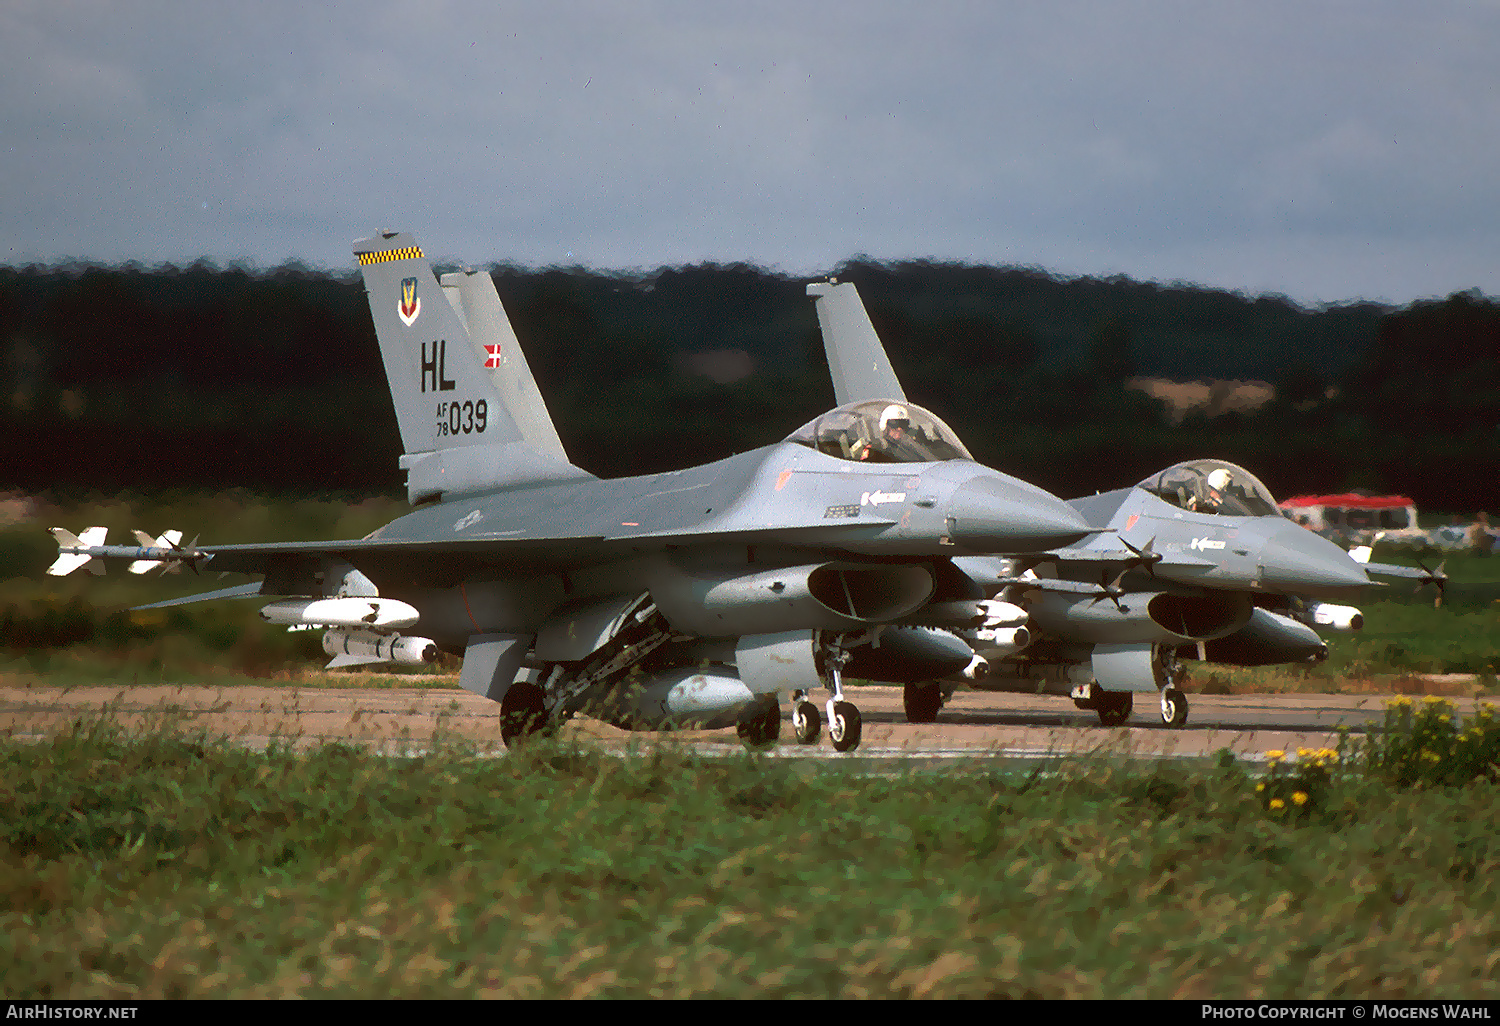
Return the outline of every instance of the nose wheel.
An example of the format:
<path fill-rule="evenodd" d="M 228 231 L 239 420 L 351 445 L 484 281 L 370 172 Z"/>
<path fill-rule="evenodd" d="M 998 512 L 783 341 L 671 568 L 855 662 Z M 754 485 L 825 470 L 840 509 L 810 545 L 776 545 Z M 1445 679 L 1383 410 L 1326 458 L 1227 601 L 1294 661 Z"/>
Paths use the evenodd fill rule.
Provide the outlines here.
<path fill-rule="evenodd" d="M 852 703 L 829 701 L 830 719 L 829 734 L 833 747 L 840 752 L 852 751 L 860 743 L 862 731 L 862 721 L 858 710 Z"/>
<path fill-rule="evenodd" d="M 793 693 L 793 708 L 792 719 L 794 734 L 797 743 L 803 745 L 811 745 L 817 742 L 821 732 L 822 721 L 817 706 L 808 700 L 805 691 L 798 690 Z"/>
<path fill-rule="evenodd" d="M 1189 708 L 1186 696 L 1179 690 L 1171 686 L 1163 690 L 1161 700 L 1161 717 L 1164 724 L 1169 727 L 1180 727 L 1187 721 Z"/>
<path fill-rule="evenodd" d="M 831 694 L 826 704 L 830 740 L 835 750 L 841 752 L 851 751 L 859 745 L 862 734 L 862 723 L 859 711 L 852 703 L 845 701 L 842 689 L 842 665 L 850 657 L 842 649 L 825 653 L 824 664 L 828 689 Z"/>

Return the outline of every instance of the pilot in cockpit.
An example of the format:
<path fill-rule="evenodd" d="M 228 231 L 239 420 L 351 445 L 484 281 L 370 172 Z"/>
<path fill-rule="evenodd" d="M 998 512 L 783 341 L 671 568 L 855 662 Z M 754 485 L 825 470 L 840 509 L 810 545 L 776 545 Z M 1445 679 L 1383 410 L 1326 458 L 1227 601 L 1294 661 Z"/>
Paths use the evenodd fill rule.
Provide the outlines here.
<path fill-rule="evenodd" d="M 881 448 L 892 455 L 900 445 L 910 427 L 910 413 L 902 406 L 893 404 L 886 407 L 882 414 L 880 423 L 881 433 Z"/>
<path fill-rule="evenodd" d="M 1206 476 L 1207 493 L 1200 497 L 1196 497 L 1189 507 L 1195 511 L 1207 513 L 1218 513 L 1222 511 L 1227 493 L 1232 479 L 1230 472 L 1222 467 L 1214 470 Z"/>
<path fill-rule="evenodd" d="M 879 435 L 872 445 L 866 438 L 856 441 L 851 449 L 851 455 L 859 461 L 901 462 L 902 458 L 898 453 L 910 429 L 910 415 L 906 407 L 892 403 L 883 410 L 879 423 Z"/>

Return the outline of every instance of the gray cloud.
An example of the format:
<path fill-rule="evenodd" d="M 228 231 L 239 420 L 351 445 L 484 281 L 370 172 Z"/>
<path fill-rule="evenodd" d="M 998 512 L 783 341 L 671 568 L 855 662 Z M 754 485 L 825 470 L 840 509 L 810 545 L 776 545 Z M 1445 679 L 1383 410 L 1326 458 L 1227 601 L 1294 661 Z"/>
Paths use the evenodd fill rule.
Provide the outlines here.
<path fill-rule="evenodd" d="M 1125 274 L 1332 301 L 1365 296 L 1399 301 L 1476 286 L 1500 293 L 1499 76 L 1492 65 L 1500 14 L 1495 3 L 1114 3 L 756 4 L 732 13 L 714 5 L 667 3 L 410 3 L 382 1 L 327 6 L 14 3 L 0 9 L 0 260 L 287 260 L 347 269 L 350 240 L 383 226 L 414 229 L 432 254 L 470 261 L 642 268 L 704 259 L 750 261 L 812 275 L 856 254 L 1032 264 L 1069 274 Z"/>

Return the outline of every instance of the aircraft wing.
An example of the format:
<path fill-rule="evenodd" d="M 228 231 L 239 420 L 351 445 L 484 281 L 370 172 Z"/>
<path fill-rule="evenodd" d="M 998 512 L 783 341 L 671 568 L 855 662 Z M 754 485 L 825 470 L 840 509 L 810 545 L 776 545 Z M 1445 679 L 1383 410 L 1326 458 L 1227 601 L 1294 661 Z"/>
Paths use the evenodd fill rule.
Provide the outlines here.
<path fill-rule="evenodd" d="M 216 546 L 129 546 L 92 544 L 63 532 L 58 535 L 61 553 L 49 572 L 60 577 L 85 564 L 102 568 L 105 560 L 185 566 L 195 571 L 265 575 L 264 587 L 255 592 L 230 589 L 213 597 L 233 598 L 240 594 L 301 594 L 308 590 L 306 582 L 329 561 L 353 565 L 373 580 L 445 587 L 472 576 L 473 570 L 488 567 L 509 571 L 519 567 L 564 569 L 592 561 L 604 540 L 600 537 L 451 539 L 430 541 L 367 539 L 320 542 L 253 543 Z"/>
<path fill-rule="evenodd" d="M 198 573 L 205 571 L 265 576 L 259 591 L 227 591 L 212 596 L 230 598 L 248 594 L 293 595 L 313 593 L 312 578 L 330 562 L 350 564 L 380 586 L 397 585 L 451 587 L 488 569 L 500 576 L 518 572 L 564 572 L 617 557 L 623 553 L 708 541 L 759 543 L 767 538 L 816 545 L 847 537 L 851 523 L 819 520 L 805 523 L 780 523 L 757 529 L 737 529 L 720 532 L 624 531 L 617 535 L 559 536 L 540 535 L 427 540 L 372 538 L 333 541 L 260 543 L 207 546 L 127 546 L 102 544 L 102 534 L 79 537 L 55 528 L 61 552 L 49 573 L 60 576 L 87 564 L 92 572 L 103 572 L 104 561 L 119 560 L 163 566 L 182 565 Z M 885 518 L 869 517 L 865 527 L 878 531 L 890 525 Z"/>

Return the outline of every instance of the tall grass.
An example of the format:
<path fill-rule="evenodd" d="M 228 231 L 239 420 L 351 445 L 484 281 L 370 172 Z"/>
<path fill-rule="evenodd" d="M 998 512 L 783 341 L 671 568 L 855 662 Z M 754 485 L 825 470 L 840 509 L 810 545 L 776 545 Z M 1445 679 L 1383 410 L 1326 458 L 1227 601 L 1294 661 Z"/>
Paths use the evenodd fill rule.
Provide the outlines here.
<path fill-rule="evenodd" d="M 0 990 L 13 997 L 704 997 L 1493 997 L 1500 993 L 1500 791 L 1485 782 L 1396 787 L 1378 775 L 1340 773 L 1309 817 L 1274 814 L 1233 758 L 1208 771 L 1090 762 L 1022 779 L 990 772 L 912 773 L 886 779 L 756 757 L 707 762 L 671 745 L 649 745 L 627 760 L 555 741 L 540 741 L 493 761 L 456 746 L 416 759 L 381 758 L 336 744 L 302 756 L 280 748 L 257 754 L 162 730 L 131 738 L 107 722 L 79 723 L 47 744 L 0 746 Z"/>

